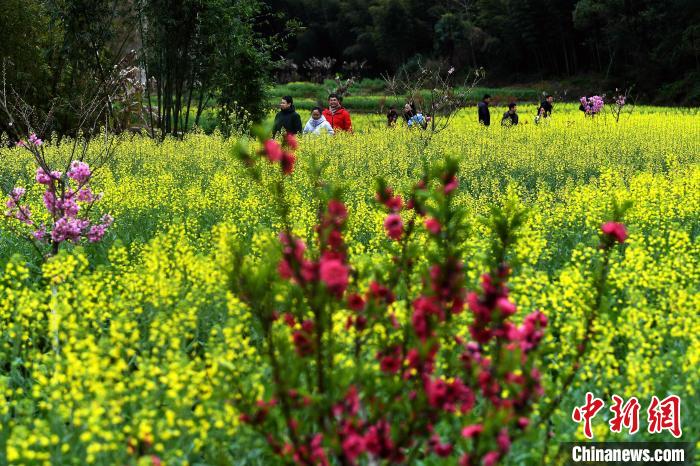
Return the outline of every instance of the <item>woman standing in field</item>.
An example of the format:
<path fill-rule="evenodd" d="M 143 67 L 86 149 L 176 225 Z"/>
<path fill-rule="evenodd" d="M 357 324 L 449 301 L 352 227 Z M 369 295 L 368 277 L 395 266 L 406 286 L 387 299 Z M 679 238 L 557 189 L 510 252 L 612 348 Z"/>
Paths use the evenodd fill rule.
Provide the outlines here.
<path fill-rule="evenodd" d="M 276 114 L 273 127 L 273 137 L 280 133 L 283 128 L 287 134 L 294 134 L 301 133 L 302 129 L 302 125 L 300 115 L 296 112 L 293 104 L 293 100 L 291 96 L 284 96 L 280 102 L 280 111 Z"/>
<path fill-rule="evenodd" d="M 305 135 L 309 133 L 317 135 L 325 132 L 331 135 L 334 135 L 334 131 L 331 125 L 325 118 L 322 113 L 322 109 L 319 107 L 314 107 L 312 111 L 311 116 L 307 122 L 303 131 Z"/>

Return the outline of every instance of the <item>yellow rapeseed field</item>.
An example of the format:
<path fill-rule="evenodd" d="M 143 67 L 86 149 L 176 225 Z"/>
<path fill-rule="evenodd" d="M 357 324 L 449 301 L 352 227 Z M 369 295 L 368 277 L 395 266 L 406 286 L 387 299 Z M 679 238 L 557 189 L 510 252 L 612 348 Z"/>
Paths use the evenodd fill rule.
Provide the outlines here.
<path fill-rule="evenodd" d="M 269 191 L 250 180 L 232 150 L 235 141 L 215 135 L 194 134 L 160 143 L 137 136 L 120 136 L 112 157 L 95 172 L 94 187 L 105 194 L 99 208 L 116 220 L 103 242 L 68 248 L 46 261 L 3 220 L 0 229 L 0 465 L 151 465 L 155 454 L 165 465 L 273 464 L 263 442 L 240 424 L 236 400 L 265 395 L 269 370 L 244 302 L 232 293 L 227 279 L 234 265 L 234 250 L 246 250 L 252 261 L 263 257 L 282 226 Z M 426 145 L 421 130 L 387 129 L 383 115 L 354 116 L 355 134 L 300 138 L 297 166 L 287 185 L 295 232 L 310 238 L 318 206 L 314 198 L 310 164 L 321 165 L 324 181 L 341 187 L 349 215 L 346 238 L 353 266 L 360 271 L 386 259 L 383 249 L 388 241 L 382 224 L 385 214 L 374 204 L 374 179 L 381 176 L 399 193 L 407 193 L 422 173 L 422 162 L 452 156 L 460 159 L 458 202 L 474 213 L 466 246 L 467 288 L 476 288 L 489 244 L 488 232 L 478 218 L 506 198 L 517 199 L 529 214 L 513 256 L 512 294 L 520 318 L 536 308 L 549 316 L 542 367 L 546 401 L 555 396 L 583 333 L 584 307 L 592 292 L 588 259 L 597 247 L 596 234 L 614 200 L 634 202 L 624 221 L 630 234 L 621 254 L 614 255 L 609 279 L 614 299 L 614 311 L 596 321 L 591 352 L 548 426 L 531 430 L 530 441 L 517 444 L 508 464 L 541 464 L 545 431 L 552 431 L 554 443 L 582 438 L 580 426 L 571 421 L 571 411 L 589 390 L 607 401 L 614 395 L 639 397 L 644 412 L 651 396 L 680 395 L 682 402 L 683 441 L 700 438 L 700 211 L 700 115 L 697 110 L 638 107 L 617 122 L 608 114 L 586 119 L 576 106 L 561 104 L 549 120 L 536 126 L 533 106 L 522 105 L 521 125 L 511 128 L 478 126 L 473 108 L 462 111 Z M 35 168 L 26 150 L 2 148 L 0 186 L 5 194 L 15 186 L 25 186 L 36 213 L 42 211 L 41 188 L 33 182 Z M 597 440 L 627 439 L 608 430 L 609 411 L 595 419 L 594 427 Z M 49 159 L 58 160 L 70 153 L 70 140 L 45 147 Z M 395 302 L 397 318 L 406 319 L 406 302 Z M 641 432 L 631 440 L 672 438 Z M 92 140 L 88 151 L 96 155 L 104 141 Z M 338 315 L 338 334 L 352 340 Z M 454 325 L 464 325 L 469 318 L 465 312 Z M 497 124 L 501 117 L 495 108 L 491 117 Z M 354 364 L 341 358 L 335 364 Z"/>

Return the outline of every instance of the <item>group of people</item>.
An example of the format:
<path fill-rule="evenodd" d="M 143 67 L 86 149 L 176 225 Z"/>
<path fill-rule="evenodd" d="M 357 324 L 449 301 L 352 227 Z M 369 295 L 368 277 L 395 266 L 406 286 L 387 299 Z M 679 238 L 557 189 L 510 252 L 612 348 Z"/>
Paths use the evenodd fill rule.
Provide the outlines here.
<path fill-rule="evenodd" d="M 273 135 L 275 136 L 284 130 L 288 133 L 320 134 L 325 133 L 332 135 L 339 131 L 352 132 L 352 121 L 349 113 L 342 105 L 340 97 L 333 92 L 328 98 L 328 108 L 314 107 L 308 120 L 303 127 L 300 115 L 295 110 L 292 96 L 281 97 L 280 109 L 275 118 L 273 128 Z M 430 116 L 424 116 L 416 107 L 413 102 L 405 104 L 402 114 L 403 119 L 409 128 L 417 127 L 425 130 L 430 122 Z M 491 120 L 490 109 L 491 95 L 485 94 L 482 100 L 477 106 L 479 124 L 490 127 Z M 548 94 L 538 107 L 535 123 L 550 117 L 553 110 L 553 96 Z M 518 125 L 519 119 L 516 102 L 511 102 L 508 106 L 508 110 L 502 115 L 501 126 L 511 126 Z M 391 127 L 396 126 L 399 120 L 399 114 L 393 105 L 387 114 L 387 125 Z"/>
<path fill-rule="evenodd" d="M 430 116 L 425 116 L 418 110 L 413 102 L 405 103 L 402 115 L 405 122 L 409 128 L 417 127 L 418 128 L 426 129 L 430 121 Z M 396 126 L 399 119 L 399 115 L 395 107 L 393 105 L 387 114 L 387 124 L 390 128 Z"/>
<path fill-rule="evenodd" d="M 329 95 L 328 102 L 328 108 L 324 109 L 317 107 L 313 108 L 309 119 L 306 124 L 302 127 L 301 117 L 296 111 L 293 102 L 293 98 L 289 96 L 282 97 L 280 104 L 280 109 L 275 118 L 273 126 L 273 136 L 275 136 L 284 130 L 289 134 L 307 133 L 316 134 L 328 133 L 332 135 L 339 131 L 343 131 L 352 132 L 352 122 L 349 112 L 343 107 L 339 96 L 333 93 Z"/>
<path fill-rule="evenodd" d="M 490 126 L 490 112 L 489 105 L 492 97 L 489 94 L 485 94 L 481 102 L 477 104 L 478 118 L 479 122 L 485 126 Z M 554 99 L 552 95 L 546 95 L 545 99 L 540 104 L 537 110 L 537 114 L 535 118 L 535 123 L 539 123 L 543 119 L 548 118 L 552 115 L 553 107 L 552 103 Z M 508 110 L 503 115 L 501 121 L 501 126 L 513 126 L 519 124 L 519 116 L 517 112 L 517 105 L 515 102 L 511 102 L 508 106 Z"/>

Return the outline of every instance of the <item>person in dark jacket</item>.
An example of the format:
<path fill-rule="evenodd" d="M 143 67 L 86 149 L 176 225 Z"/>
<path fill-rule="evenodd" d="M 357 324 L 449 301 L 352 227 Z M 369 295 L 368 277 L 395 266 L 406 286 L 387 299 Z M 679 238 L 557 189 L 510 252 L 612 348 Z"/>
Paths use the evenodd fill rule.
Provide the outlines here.
<path fill-rule="evenodd" d="M 395 127 L 399 116 L 397 111 L 395 107 L 393 106 L 392 106 L 387 114 L 387 126 L 389 127 Z"/>
<path fill-rule="evenodd" d="M 542 101 L 537 111 L 537 115 L 541 117 L 546 118 L 550 117 L 553 109 L 552 103 L 554 99 L 552 95 L 547 95 L 544 101 Z"/>
<path fill-rule="evenodd" d="M 491 97 L 489 94 L 485 94 L 481 102 L 479 102 L 477 106 L 478 108 L 478 116 L 479 122 L 485 126 L 490 126 L 490 116 L 489 105 Z"/>
<path fill-rule="evenodd" d="M 284 129 L 287 134 L 296 134 L 302 132 L 302 125 L 300 115 L 296 112 L 293 104 L 293 100 L 291 96 L 284 96 L 280 102 L 280 111 L 276 114 L 273 127 L 273 137 L 280 133 Z"/>
<path fill-rule="evenodd" d="M 518 124 L 519 118 L 517 112 L 517 105 L 515 102 L 511 102 L 508 106 L 508 110 L 503 115 L 501 123 L 502 126 L 513 126 Z"/>

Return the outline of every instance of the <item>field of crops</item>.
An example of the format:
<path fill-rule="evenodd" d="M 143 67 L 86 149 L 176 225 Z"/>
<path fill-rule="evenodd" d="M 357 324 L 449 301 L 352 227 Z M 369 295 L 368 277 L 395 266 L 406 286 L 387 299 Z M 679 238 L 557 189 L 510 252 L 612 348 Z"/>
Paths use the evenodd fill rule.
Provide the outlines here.
<path fill-rule="evenodd" d="M 398 243 L 387 236 L 386 209 L 374 200 L 378 176 L 406 200 L 428 164 L 433 166 L 450 157 L 458 161 L 458 181 L 451 203 L 466 213 L 458 236 L 465 289 L 477 291 L 481 274 L 491 269 L 493 223 L 484 222 L 494 207 L 508 205 L 526 212 L 517 240 L 508 249 L 510 299 L 517 304 L 516 324 L 538 308 L 549 319 L 535 363 L 541 373 L 542 395 L 532 402 L 528 428 L 511 436 L 500 464 L 525 465 L 554 464 L 559 443 L 583 438 L 582 426 L 572 421 L 572 411 L 591 392 L 607 404 L 593 421 L 594 440 L 675 440 L 668 432 L 648 433 L 646 410 L 652 395 L 681 397 L 682 441 L 696 442 L 700 435 L 700 125 L 698 110 L 639 107 L 616 122 L 609 114 L 585 118 L 575 105 L 558 105 L 551 120 L 534 125 L 535 106 L 522 105 L 519 127 L 478 126 L 473 108 L 460 112 L 447 129 L 427 141 L 419 130 L 386 129 L 384 116 L 361 115 L 354 119 L 355 134 L 300 138 L 293 174 L 283 177 L 275 165 L 261 161 L 258 184 L 234 152 L 236 141 L 202 133 L 160 143 L 136 136 L 119 138 L 112 157 L 94 173 L 93 190 L 105 193 L 97 208 L 115 219 L 102 241 L 66 247 L 45 261 L 10 218 L 0 224 L 0 465 L 210 465 L 329 464 L 317 449 L 322 448 L 332 464 L 389 464 L 399 459 L 375 453 L 365 432 L 356 459 L 347 453 L 349 433 L 314 438 L 313 402 L 327 409 L 346 393 L 320 390 L 303 376 L 320 362 L 304 355 L 296 339 L 301 326 L 275 323 L 271 334 L 256 320 L 257 304 L 276 313 L 300 312 L 304 302 L 294 284 L 278 278 L 279 232 L 286 229 L 313 245 L 322 197 L 342 200 L 348 211 L 343 233 L 350 273 L 348 289 L 364 293 L 371 281 L 388 280 Z M 401 392 L 401 378 L 380 366 L 376 352 L 391 335 L 392 325 L 379 320 L 366 330 L 368 351 L 352 356 L 358 330 L 344 327 L 352 312 L 343 300 L 336 303 L 324 337 L 337 350 L 329 356 L 327 379 L 339 381 L 333 387 L 360 386 L 363 423 L 381 425 L 369 407 L 389 386 Z M 489 441 L 503 449 L 503 441 L 484 437 L 479 447 L 460 429 L 478 421 L 486 431 L 503 419 L 475 417 L 485 401 L 478 398 L 474 411 L 436 420 L 432 427 L 455 453 L 445 460 L 438 446 L 404 448 L 411 464 L 458 464 L 462 452 L 483 450 Z M 34 182 L 36 169 L 28 150 L 2 148 L 0 184 L 4 197 L 16 186 L 26 187 L 32 213 L 42 216 L 42 187 Z M 600 255 L 600 225 L 609 219 L 612 205 L 633 201 L 623 220 L 630 237 L 611 249 L 604 306 L 596 301 L 595 259 Z M 268 339 L 278 338 L 286 386 L 300 390 L 286 399 L 308 395 L 311 411 L 299 406 L 294 428 L 273 401 L 280 375 L 271 362 Z M 640 399 L 642 427 L 636 435 L 610 433 L 611 395 Z M 408 321 L 417 281 L 396 288 L 395 300 L 386 307 L 402 326 Z M 420 224 L 413 238 L 418 269 L 432 259 L 430 234 Z M 448 324 L 452 334 L 468 340 L 472 313 L 463 311 Z M 310 439 L 311 460 L 300 451 L 274 447 L 297 435 Z M 64 160 L 72 145 L 66 140 L 61 145 L 43 144 L 48 160 Z M 391 405 L 393 425 L 413 409 Z M 593 305 L 603 309 L 586 332 L 585 323 Z M 103 141 L 91 141 L 87 158 L 96 159 Z M 267 419 L 250 421 L 256 407 L 270 413 Z M 280 198 L 289 205 L 288 226 L 280 212 Z M 583 337 L 589 340 L 584 359 L 576 361 Z M 578 363 L 570 385 L 564 379 Z M 550 405 L 554 411 L 539 422 Z M 260 430 L 276 435 L 272 442 Z"/>

